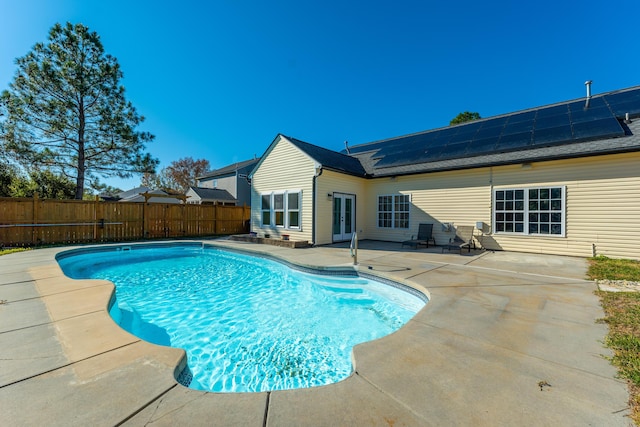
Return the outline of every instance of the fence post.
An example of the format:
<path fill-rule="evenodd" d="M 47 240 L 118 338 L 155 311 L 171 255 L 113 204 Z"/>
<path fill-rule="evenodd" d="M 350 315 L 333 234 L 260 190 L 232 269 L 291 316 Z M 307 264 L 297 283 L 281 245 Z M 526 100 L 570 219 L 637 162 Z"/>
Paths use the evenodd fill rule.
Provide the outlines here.
<path fill-rule="evenodd" d="M 143 229 L 142 238 L 146 240 L 148 233 L 148 211 L 147 206 L 148 204 L 146 200 L 143 204 Z"/>
<path fill-rule="evenodd" d="M 219 230 L 220 224 L 218 220 L 218 204 L 214 204 L 214 234 L 217 235 L 219 234 Z"/>
<path fill-rule="evenodd" d="M 32 212 L 33 219 L 32 223 L 35 225 L 32 228 L 32 239 L 31 239 L 34 246 L 37 246 L 37 232 L 38 226 L 37 228 L 38 220 L 38 194 L 36 191 L 33 195 L 33 199 Z"/>
<path fill-rule="evenodd" d="M 93 206 L 93 242 L 97 241 L 97 203 L 100 197 L 96 195 L 94 199 Z"/>

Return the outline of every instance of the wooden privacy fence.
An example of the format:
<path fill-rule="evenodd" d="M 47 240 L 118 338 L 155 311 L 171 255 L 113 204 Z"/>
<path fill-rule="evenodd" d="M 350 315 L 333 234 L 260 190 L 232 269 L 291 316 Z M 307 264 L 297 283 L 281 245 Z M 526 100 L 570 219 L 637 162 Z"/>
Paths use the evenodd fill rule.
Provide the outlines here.
<path fill-rule="evenodd" d="M 35 198 L 0 198 L 0 245 L 5 246 L 33 246 L 64 243 L 107 242 L 143 239 L 191 237 L 247 233 L 250 216 L 250 207 L 182 204 L 115 202 L 72 200 L 41 199 Z"/>

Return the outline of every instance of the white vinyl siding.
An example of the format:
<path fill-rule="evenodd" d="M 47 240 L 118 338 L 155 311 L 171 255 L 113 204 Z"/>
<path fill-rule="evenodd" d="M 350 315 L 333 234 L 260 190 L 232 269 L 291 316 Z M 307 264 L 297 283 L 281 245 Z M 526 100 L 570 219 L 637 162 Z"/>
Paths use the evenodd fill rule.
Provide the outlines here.
<path fill-rule="evenodd" d="M 406 176 L 390 177 L 369 180 L 368 199 L 361 204 L 367 216 L 365 232 L 368 239 L 400 242 L 408 239 L 417 234 L 420 223 L 433 223 L 433 234 L 437 244 L 443 244 L 453 237 L 452 232 L 443 229 L 443 223 L 452 223 L 456 225 L 475 225 L 476 221 L 491 222 L 491 205 L 490 172 L 488 168 L 466 171 L 444 172 Z M 378 227 L 378 195 L 388 195 L 390 194 L 402 194 L 409 197 L 409 228 L 388 228 Z"/>

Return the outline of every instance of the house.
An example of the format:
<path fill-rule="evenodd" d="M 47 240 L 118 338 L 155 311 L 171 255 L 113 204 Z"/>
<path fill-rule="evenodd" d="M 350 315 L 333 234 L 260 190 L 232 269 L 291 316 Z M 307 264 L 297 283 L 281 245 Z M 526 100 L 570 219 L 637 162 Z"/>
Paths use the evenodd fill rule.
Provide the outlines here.
<path fill-rule="evenodd" d="M 251 187 L 248 175 L 257 163 L 259 159 L 255 158 L 235 163 L 213 171 L 196 178 L 197 182 L 197 187 L 225 190 L 235 199 L 238 206 L 251 205 Z"/>
<path fill-rule="evenodd" d="M 432 223 L 436 244 L 448 243 L 458 225 L 474 225 L 477 242 L 486 249 L 579 256 L 601 255 L 634 258 L 640 258 L 640 86 L 483 119 L 462 124 L 349 147 L 343 152 L 332 151 L 281 134 L 277 135 L 251 173 L 252 191 L 251 227 L 253 232 L 275 236 L 288 234 L 292 240 L 307 240 L 316 245 L 347 241 L 357 232 L 360 239 L 402 242 L 417 234 L 419 223 Z"/>
<path fill-rule="evenodd" d="M 121 192 L 113 196 L 101 196 L 102 199 L 106 201 L 131 202 L 145 203 L 145 198 L 142 194 L 154 195 L 157 197 L 149 197 L 147 203 L 158 203 L 181 204 L 184 197 L 183 195 L 171 194 L 162 190 L 153 190 L 145 186 L 141 186 L 125 191 Z"/>
<path fill-rule="evenodd" d="M 186 193 L 188 204 L 209 204 L 235 206 L 236 204 L 236 198 L 231 195 L 227 190 L 223 189 L 215 188 L 190 187 Z"/>

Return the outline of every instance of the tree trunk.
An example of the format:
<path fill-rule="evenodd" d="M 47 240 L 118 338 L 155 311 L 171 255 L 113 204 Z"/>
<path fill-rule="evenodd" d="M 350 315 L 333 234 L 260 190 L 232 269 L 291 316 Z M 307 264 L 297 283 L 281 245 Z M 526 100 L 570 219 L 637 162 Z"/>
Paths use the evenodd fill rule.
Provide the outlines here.
<path fill-rule="evenodd" d="M 79 117 L 78 140 L 77 178 L 76 185 L 76 189 L 74 198 L 77 200 L 81 200 L 83 198 L 85 177 L 85 143 L 84 139 L 85 121 L 84 106 L 81 97 L 79 105 Z"/>

